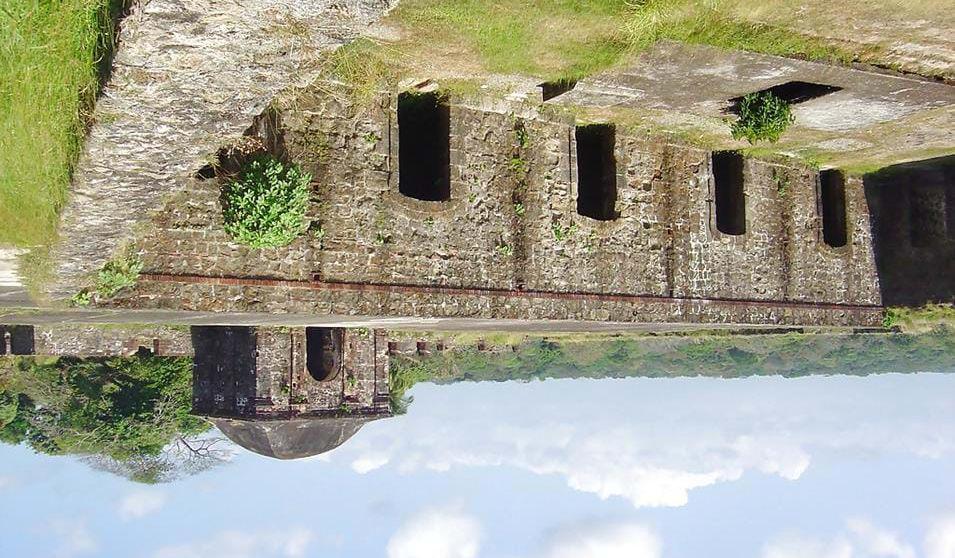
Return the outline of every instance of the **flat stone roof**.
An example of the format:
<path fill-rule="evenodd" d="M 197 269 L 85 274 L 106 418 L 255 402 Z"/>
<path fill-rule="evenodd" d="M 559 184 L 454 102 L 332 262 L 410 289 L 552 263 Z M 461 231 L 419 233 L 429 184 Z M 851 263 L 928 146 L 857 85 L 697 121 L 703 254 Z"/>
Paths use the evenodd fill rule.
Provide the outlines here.
<path fill-rule="evenodd" d="M 916 152 L 923 149 L 955 150 L 955 87 L 923 78 L 733 50 L 663 41 L 636 59 L 626 69 L 616 69 L 581 80 L 573 90 L 548 100 L 545 104 L 607 109 L 608 119 L 614 119 L 614 110 L 632 109 L 664 126 L 679 122 L 686 127 L 695 127 L 731 142 L 724 119 L 735 118 L 730 111 L 731 99 L 793 81 L 833 86 L 839 90 L 792 105 L 795 122 L 779 144 L 832 152 L 859 152 L 858 159 L 890 163 L 921 158 Z"/>
<path fill-rule="evenodd" d="M 955 105 L 955 87 L 918 78 L 864 71 L 852 68 L 741 51 L 735 51 L 666 41 L 660 43 L 628 68 L 604 73 L 580 81 L 574 89 L 547 102 L 586 106 L 644 108 L 681 111 L 717 117 L 724 115 L 730 99 L 792 81 L 798 81 L 836 86 L 842 89 L 795 105 L 797 125 L 831 131 L 854 129 L 900 118 L 918 111 Z"/>

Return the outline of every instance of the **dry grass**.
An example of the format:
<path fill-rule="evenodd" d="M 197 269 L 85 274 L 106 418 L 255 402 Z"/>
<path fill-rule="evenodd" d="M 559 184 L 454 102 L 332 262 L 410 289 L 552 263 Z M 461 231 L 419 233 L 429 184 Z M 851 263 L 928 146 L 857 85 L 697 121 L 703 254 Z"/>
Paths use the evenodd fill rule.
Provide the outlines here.
<path fill-rule="evenodd" d="M 844 62 L 877 58 L 882 49 L 879 45 L 854 42 L 851 28 L 832 25 L 830 21 L 849 13 L 876 24 L 933 17 L 952 18 L 934 2 L 907 3 L 885 0 L 858 3 L 840 0 L 795 3 L 776 0 L 756 2 L 737 0 L 537 0 L 530 2 L 518 0 L 404 0 L 385 22 L 400 29 L 403 38 L 390 46 L 399 54 L 395 60 L 399 69 L 435 75 L 450 74 L 460 76 L 487 73 L 522 74 L 544 79 L 577 78 L 610 68 L 662 39 L 667 39 L 788 56 Z M 817 28 L 831 30 L 831 36 L 823 37 L 811 31 Z"/>

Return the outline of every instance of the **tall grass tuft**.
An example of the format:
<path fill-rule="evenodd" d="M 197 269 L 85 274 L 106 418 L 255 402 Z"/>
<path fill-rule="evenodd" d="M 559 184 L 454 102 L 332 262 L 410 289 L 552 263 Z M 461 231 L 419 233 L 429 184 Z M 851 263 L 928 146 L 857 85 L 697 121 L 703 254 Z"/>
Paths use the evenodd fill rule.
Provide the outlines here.
<path fill-rule="evenodd" d="M 82 139 L 100 83 L 101 62 L 112 51 L 115 17 L 123 7 L 123 0 L 0 0 L 0 100 L 0 243 L 26 247 L 49 242 L 54 237 L 58 212 L 65 200 L 72 169 L 81 147 Z"/>

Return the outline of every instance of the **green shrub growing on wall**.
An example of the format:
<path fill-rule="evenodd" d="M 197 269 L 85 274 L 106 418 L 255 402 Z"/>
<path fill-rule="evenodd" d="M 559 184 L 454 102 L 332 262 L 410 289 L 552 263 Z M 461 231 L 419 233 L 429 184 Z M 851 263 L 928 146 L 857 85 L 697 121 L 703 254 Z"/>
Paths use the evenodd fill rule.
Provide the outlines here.
<path fill-rule="evenodd" d="M 96 290 L 100 296 L 108 298 L 125 288 L 135 285 L 144 265 L 138 257 L 129 256 L 114 259 L 106 263 L 97 275 Z"/>
<path fill-rule="evenodd" d="M 734 139 L 745 139 L 751 144 L 764 140 L 775 143 L 794 120 L 789 103 L 769 92 L 759 92 L 746 95 L 739 104 L 739 118 L 732 125 L 732 135 Z"/>
<path fill-rule="evenodd" d="M 105 264 L 96 275 L 94 285 L 89 288 L 84 288 L 73 296 L 70 301 L 73 306 L 86 306 L 93 302 L 95 296 L 100 299 L 111 298 L 121 290 L 135 285 L 143 268 L 143 261 L 136 255 L 128 252 L 112 259 Z"/>
<path fill-rule="evenodd" d="M 310 174 L 301 171 L 297 166 L 283 163 L 270 156 L 257 156 L 248 163 L 237 178 L 226 185 L 224 191 L 224 218 L 226 231 L 237 241 L 256 248 L 286 246 L 308 229 L 305 219 L 309 196 Z"/>

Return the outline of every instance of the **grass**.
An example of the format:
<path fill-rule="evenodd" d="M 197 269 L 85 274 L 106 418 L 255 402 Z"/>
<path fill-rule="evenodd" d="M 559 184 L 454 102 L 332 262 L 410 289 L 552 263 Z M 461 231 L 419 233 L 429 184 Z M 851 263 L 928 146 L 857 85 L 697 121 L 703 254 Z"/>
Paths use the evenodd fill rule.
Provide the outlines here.
<path fill-rule="evenodd" d="M 752 19 L 745 3 L 729 1 L 647 0 L 639 3 L 627 25 L 631 43 L 636 50 L 644 50 L 661 38 L 695 44 L 705 44 L 723 48 L 744 50 L 784 56 L 796 56 L 809 59 L 848 62 L 855 58 L 854 54 L 836 45 L 795 32 L 785 27 L 773 25 Z"/>
<path fill-rule="evenodd" d="M 457 74 L 512 73 L 529 75 L 548 80 L 576 79 L 607 69 L 648 48 L 658 40 L 666 39 L 810 59 L 848 62 L 862 55 L 839 45 L 792 31 L 789 27 L 754 20 L 751 16 L 752 7 L 743 2 L 727 0 L 537 0 L 530 2 L 520 0 L 406 0 L 389 15 L 390 22 L 403 29 L 404 39 L 388 46 L 398 55 L 394 61 L 405 71 L 450 71 Z"/>
<path fill-rule="evenodd" d="M 786 28 L 748 20 L 738 4 L 729 0 L 588 0 L 499 0 L 405 0 L 388 17 L 386 22 L 402 29 L 402 39 L 387 44 L 362 38 L 328 55 L 326 76 L 352 85 L 359 101 L 370 101 L 379 88 L 394 86 L 404 77 L 431 77 L 468 84 L 466 91 L 473 94 L 473 78 L 491 73 L 528 75 L 543 80 L 579 79 L 618 65 L 662 39 L 740 49 L 801 58 L 849 62 L 860 54 L 821 40 L 796 33 Z"/>
<path fill-rule="evenodd" d="M 955 330 L 955 306 L 948 304 L 930 304 L 925 306 L 916 308 L 902 307 L 891 307 L 887 309 L 883 325 L 887 327 L 897 327 L 907 333 L 922 333 L 930 331 L 942 326 Z"/>
<path fill-rule="evenodd" d="M 520 73 L 552 78 L 587 75 L 616 62 L 627 48 L 626 32 L 620 23 L 629 11 L 629 4 L 623 0 L 567 0 L 535 1 L 507 0 L 492 2 L 485 0 L 414 0 L 400 3 L 390 17 L 405 29 L 410 37 L 402 46 L 414 51 L 462 52 L 468 58 L 479 61 L 485 71 L 497 73 Z"/>
<path fill-rule="evenodd" d="M 394 86 L 397 80 L 400 55 L 397 50 L 364 38 L 359 38 L 331 52 L 324 61 L 324 78 L 341 81 L 351 86 L 355 106 L 367 106 L 382 86 Z"/>
<path fill-rule="evenodd" d="M 123 6 L 120 0 L 60 0 L 53 2 L 34 0 L 0 0 L 0 109 L 0 243 L 24 247 L 49 243 L 55 236 L 58 213 L 65 200 L 72 169 L 80 150 L 83 133 L 89 122 L 100 81 L 99 63 L 111 51 L 114 17 Z"/>

